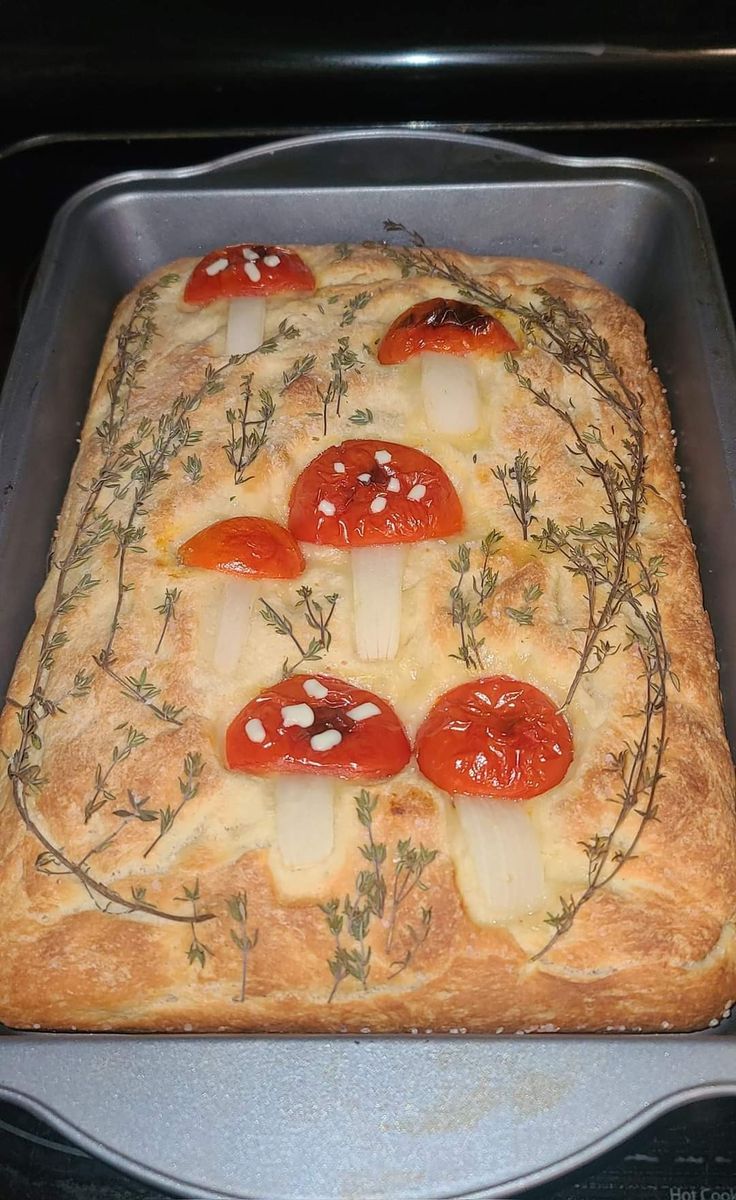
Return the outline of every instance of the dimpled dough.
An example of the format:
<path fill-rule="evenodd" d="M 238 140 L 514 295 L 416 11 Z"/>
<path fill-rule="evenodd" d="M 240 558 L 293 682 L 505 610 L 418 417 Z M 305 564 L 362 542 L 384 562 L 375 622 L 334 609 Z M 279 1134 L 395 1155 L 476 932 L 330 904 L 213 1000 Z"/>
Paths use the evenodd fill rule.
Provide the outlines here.
<path fill-rule="evenodd" d="M 368 832 L 356 809 L 359 784 L 336 781 L 334 845 L 329 859 L 300 871 L 288 870 L 275 847 L 273 784 L 225 769 L 222 746 L 225 727 L 252 696 L 276 680 L 295 647 L 261 618 L 256 603 L 245 649 L 235 671 L 218 677 L 210 664 L 223 584 L 214 573 L 179 566 L 177 546 L 215 520 L 247 513 L 287 523 L 289 491 L 299 471 L 328 444 L 359 435 L 412 444 L 440 462 L 460 495 L 467 523 L 461 538 L 410 545 L 404 577 L 401 642 L 396 661 L 365 663 L 355 658 L 349 556 L 334 548 L 305 546 L 306 572 L 298 581 L 263 582 L 261 595 L 307 636 L 295 588 L 307 584 L 317 597 L 338 593 L 329 651 L 303 669 L 342 677 L 388 700 L 412 737 L 439 694 L 475 675 L 502 673 L 528 680 L 562 705 L 578 669 L 588 621 L 585 577 L 570 571 L 562 553 L 525 540 L 493 469 L 524 449 L 538 470 L 532 536 L 551 518 L 559 528 L 611 520 L 600 479 L 588 473 L 570 430 L 550 405 L 535 404 L 525 379 L 607 447 L 591 446 L 595 457 L 621 453 L 626 427 L 590 384 L 565 368 L 515 316 L 498 313 L 521 343 L 518 378 L 498 356 L 475 361 L 482 394 L 482 428 L 469 438 L 437 436 L 424 421 L 417 362 L 382 368 L 374 358 L 377 341 L 397 314 L 423 298 L 461 295 L 455 282 L 402 272 L 383 248 L 297 247 L 317 279 L 317 294 L 269 299 L 265 335 L 276 348 L 230 365 L 224 357 L 225 301 L 198 310 L 182 303 L 183 286 L 196 260 L 184 259 L 154 273 L 119 305 L 105 345 L 55 543 L 55 563 L 63 563 L 74 543 L 86 550 L 58 593 L 60 570 L 52 565 L 12 681 L 0 731 L 10 770 L 2 782 L 0 1017 L 10 1026 L 83 1030 L 402 1031 L 576 1030 L 694 1028 L 718 1019 L 733 997 L 736 864 L 733 770 L 723 730 L 713 645 L 674 467 L 670 418 L 637 315 L 601 285 L 575 271 L 541 262 L 444 254 L 444 260 L 517 306 L 539 301 L 539 285 L 588 317 L 603 338 L 630 393 L 642 398 L 647 490 L 636 537 L 644 562 L 655 562 L 666 687 L 666 740 L 656 782 L 656 820 L 642 820 L 647 794 L 616 828 L 608 864 L 625 860 L 608 885 L 594 889 L 567 929 L 540 955 L 556 929 L 544 919 L 584 895 L 590 870 L 583 845 L 608 836 L 620 811 L 622 753 L 640 739 L 647 688 L 640 645 L 651 596 L 617 613 L 604 637 L 616 651 L 581 679 L 567 710 L 576 754 L 564 782 L 527 804 L 544 862 L 545 904 L 512 924 L 496 923 L 484 905 L 453 805 L 410 764 L 389 783 L 372 785 L 371 836 L 386 849 L 384 915 L 370 914 L 362 950 L 345 917 L 337 936 L 321 906 L 355 896 Z M 493 527 L 503 535 L 491 564 L 499 579 L 479 628 L 481 668 L 468 671 L 457 655 L 460 632 L 450 617 L 451 560 L 465 541 L 477 572 L 481 540 Z M 225 412 L 241 407 L 243 379 L 252 373 L 251 418 L 266 387 L 277 406 L 265 443 L 239 484 L 224 449 L 231 431 Z M 160 420 L 182 392 L 200 398 L 187 416 L 197 440 L 175 449 L 149 480 Z M 341 337 L 362 364 L 345 371 L 348 389 L 323 436 L 321 403 Z M 435 852 L 392 919 L 400 840 Z M 315 366 L 284 391 L 282 374 L 309 354 Z M 646 761 L 652 775 L 662 708 L 652 713 Z M 180 592 L 159 649 L 165 592 Z M 98 483 L 109 446 L 119 474 Z M 531 624 L 512 618 L 533 595 Z M 136 487 L 146 492 L 126 536 Z M 365 427 L 350 419 L 368 408 L 374 419 Z"/>

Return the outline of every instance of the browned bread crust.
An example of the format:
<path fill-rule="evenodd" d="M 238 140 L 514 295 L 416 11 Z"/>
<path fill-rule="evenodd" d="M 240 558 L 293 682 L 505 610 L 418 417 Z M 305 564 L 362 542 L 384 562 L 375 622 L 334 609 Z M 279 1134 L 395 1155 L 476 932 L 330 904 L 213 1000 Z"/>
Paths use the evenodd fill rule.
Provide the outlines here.
<path fill-rule="evenodd" d="M 192 259 L 152 274 L 118 307 L 107 339 L 55 543 L 54 562 L 14 675 L 0 731 L 10 768 L 0 787 L 1 1019 L 11 1026 L 81 1030 L 376 1031 L 652 1030 L 702 1027 L 720 1017 L 736 993 L 733 915 L 736 905 L 736 827 L 732 762 L 723 729 L 713 644 L 681 501 L 666 399 L 648 358 L 641 319 L 619 299 L 580 272 L 541 262 L 432 253 L 398 262 L 381 248 L 297 247 L 318 279 L 315 297 L 270 300 L 266 332 L 273 350 L 232 365 L 223 356 L 224 302 L 196 311 L 181 301 Z M 451 803 L 410 765 L 392 782 L 374 787 L 373 841 L 386 846 L 384 912 L 370 914 L 362 967 L 345 921 L 337 941 L 322 906 L 355 894 L 368 831 L 356 816 L 356 786 L 338 785 L 334 850 L 328 862 L 302 872 L 288 871 L 275 848 L 270 783 L 227 772 L 222 756 L 222 730 L 247 699 L 276 678 L 295 649 L 255 612 L 246 651 L 233 677 L 218 679 L 206 657 L 219 600 L 215 578 L 178 565 L 177 546 L 218 518 L 250 512 L 284 522 L 293 478 L 323 445 L 361 434 L 413 443 L 440 461 L 463 500 L 472 571 L 478 570 L 480 541 L 492 527 L 504 534 L 492 564 L 499 581 L 486 606 L 477 668 L 463 665 L 449 609 L 457 545 L 429 541 L 411 548 L 406 572 L 401 646 L 395 663 L 359 663 L 352 642 L 350 574 L 338 550 L 307 548 L 305 582 L 320 596 L 339 592 L 329 650 L 306 668 L 343 676 L 388 698 L 412 735 L 437 695 L 474 674 L 504 673 L 528 679 L 562 705 L 577 678 L 567 713 L 575 739 L 575 761 L 563 784 L 529 803 L 545 862 L 547 904 L 513 924 L 484 923 Z M 423 297 L 460 295 L 470 279 L 472 299 L 489 302 L 523 342 L 516 375 L 499 359 L 478 365 L 485 405 L 483 430 L 471 440 L 439 437 L 423 421 L 415 367 L 383 368 L 375 360 L 375 342 L 398 313 Z M 246 376 L 251 375 L 251 419 L 266 387 L 277 405 L 264 444 L 239 483 L 226 451 Z M 554 520 L 546 542 L 525 540 L 494 469 L 521 449 L 538 470 L 532 535 Z M 627 515 L 622 461 L 630 469 L 638 452 L 645 474 L 628 553 L 616 559 L 616 520 Z M 403 839 L 437 852 L 395 913 L 393 895 Z M 341 337 L 360 365 L 345 368 L 340 416 L 331 405 L 323 437 L 321 404 Z M 617 586 L 612 615 L 580 666 L 591 622 L 586 589 L 598 568 L 594 615 Z M 302 629 L 294 583 L 265 584 L 264 597 Z M 166 589 L 180 589 L 160 647 Z M 315 363 L 289 387 L 283 374 L 309 355 Z M 580 523 L 609 528 L 576 540 L 569 530 Z M 568 308 L 546 310 L 539 286 Z M 531 303 L 544 315 L 525 321 L 517 310 Z M 634 778 L 629 812 L 621 819 L 622 796 Z M 583 547 L 586 566 L 570 559 L 570 547 Z M 373 422 L 364 428 L 354 418 L 368 408 Z M 532 623 L 513 617 L 527 605 Z"/>

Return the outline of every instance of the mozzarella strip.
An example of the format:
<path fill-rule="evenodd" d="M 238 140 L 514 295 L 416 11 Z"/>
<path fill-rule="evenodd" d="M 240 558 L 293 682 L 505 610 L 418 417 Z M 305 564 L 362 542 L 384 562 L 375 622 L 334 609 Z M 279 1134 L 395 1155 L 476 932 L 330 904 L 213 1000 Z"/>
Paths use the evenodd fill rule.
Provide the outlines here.
<path fill-rule="evenodd" d="M 464 796 L 457 798 L 456 807 L 467 855 L 471 862 L 487 915 L 487 923 L 512 920 L 536 911 L 543 905 L 545 897 L 543 862 L 535 831 L 523 804 Z"/>
<path fill-rule="evenodd" d="M 406 556 L 405 546 L 369 546 L 351 551 L 355 637 L 358 656 L 364 661 L 388 660 L 396 657 L 400 638 L 403 576 Z"/>
<path fill-rule="evenodd" d="M 286 866 L 290 868 L 305 868 L 321 862 L 329 857 L 333 849 L 334 833 L 333 792 L 334 781 L 329 777 L 318 774 L 302 775 L 288 775 L 276 776 L 276 845 Z"/>
<path fill-rule="evenodd" d="M 246 641 L 250 624 L 252 607 L 257 591 L 255 581 L 227 575 L 225 579 L 221 602 L 218 627 L 216 632 L 213 656 L 213 666 L 217 672 L 224 675 L 231 674 L 236 670 Z"/>
<path fill-rule="evenodd" d="M 236 298 L 229 300 L 225 351 L 227 356 L 247 354 L 258 349 L 264 339 L 266 308 L 266 298 L 256 296 Z"/>
<path fill-rule="evenodd" d="M 478 429 L 481 419 L 481 406 L 477 376 L 471 358 L 425 351 L 420 355 L 421 369 L 421 387 L 427 421 L 437 432 L 453 435 L 470 434 Z"/>

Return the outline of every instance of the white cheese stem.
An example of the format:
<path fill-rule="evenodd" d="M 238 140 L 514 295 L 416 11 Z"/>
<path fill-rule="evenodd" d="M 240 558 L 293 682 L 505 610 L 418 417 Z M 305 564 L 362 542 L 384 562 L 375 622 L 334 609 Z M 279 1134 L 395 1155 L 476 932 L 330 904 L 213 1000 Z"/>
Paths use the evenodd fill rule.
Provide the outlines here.
<path fill-rule="evenodd" d="M 421 370 L 421 387 L 427 421 L 432 428 L 441 433 L 453 435 L 466 435 L 478 430 L 481 418 L 481 406 L 477 376 L 471 358 L 427 351 L 420 354 Z"/>
<path fill-rule="evenodd" d="M 221 601 L 218 626 L 215 636 L 215 642 L 213 654 L 213 664 L 217 672 L 224 675 L 231 674 L 236 670 L 246 641 L 251 619 L 251 612 L 257 589 L 255 581 L 228 575 L 225 580 Z"/>
<path fill-rule="evenodd" d="M 332 852 L 334 840 L 334 822 L 333 803 L 334 781 L 331 777 L 315 774 L 285 774 L 277 776 L 275 785 L 276 819 L 276 845 L 286 866 L 290 868 L 305 868 L 324 861 Z"/>
<path fill-rule="evenodd" d="M 472 862 L 477 882 L 491 921 L 511 920 L 536 911 L 543 905 L 545 896 L 543 863 L 536 835 L 524 805 L 512 802 L 465 796 L 457 798 L 456 807 L 468 854 Z"/>
<path fill-rule="evenodd" d="M 246 354 L 258 349 L 264 339 L 266 308 L 266 298 L 257 297 L 243 297 L 231 299 L 229 303 L 226 336 L 226 356 Z"/>
<path fill-rule="evenodd" d="M 403 577 L 407 548 L 400 546 L 375 546 L 351 550 L 355 638 L 358 656 L 364 661 L 389 660 L 396 656 L 400 638 Z"/>

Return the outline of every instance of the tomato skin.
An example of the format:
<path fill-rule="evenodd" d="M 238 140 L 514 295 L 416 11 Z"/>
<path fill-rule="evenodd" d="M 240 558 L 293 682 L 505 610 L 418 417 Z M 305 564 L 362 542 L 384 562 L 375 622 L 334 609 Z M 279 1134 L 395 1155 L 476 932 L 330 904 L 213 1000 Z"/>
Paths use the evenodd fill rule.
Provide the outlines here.
<path fill-rule="evenodd" d="M 402 724 L 390 705 L 375 694 L 343 680 L 328 676 L 299 674 L 266 689 L 248 703 L 230 724 L 226 736 L 226 761 L 229 768 L 260 775 L 317 772 L 341 778 L 374 781 L 386 779 L 398 773 L 410 760 L 411 748 Z M 282 726 L 281 707 L 308 703 L 316 716 L 312 727 Z M 343 734 L 340 745 L 326 751 L 312 750 L 309 737 L 327 728 L 337 728 Z M 380 709 L 380 714 L 358 721 L 351 721 L 346 712 L 366 703 L 372 703 Z M 263 742 L 252 742 L 245 733 L 245 725 L 254 718 L 261 721 L 266 735 Z M 315 700 L 304 690 L 304 683 L 313 679 L 327 688 L 327 696 Z"/>
<path fill-rule="evenodd" d="M 540 794 L 559 784 L 566 774 L 573 757 L 573 744 L 569 726 L 549 697 L 531 684 L 504 676 L 492 676 L 465 683 L 445 693 L 435 704 L 419 729 L 416 745 L 417 760 L 422 773 L 438 786 L 451 794 L 481 796 L 518 802 Z"/>
<path fill-rule="evenodd" d="M 304 542 L 346 547 L 399 544 L 450 536 L 460 531 L 464 524 L 461 502 L 450 479 L 436 461 L 413 447 L 375 439 L 352 439 L 327 449 L 315 457 L 295 481 L 290 498 L 289 527 L 296 538 Z M 373 512 L 370 505 L 381 496 L 387 501 L 380 512 Z M 334 516 L 319 510 L 320 503 L 335 506 Z M 391 478 L 399 479 L 400 492 L 388 491 Z M 409 499 L 412 488 L 425 489 L 420 499 Z M 377 454 L 390 454 L 390 461 L 384 464 L 375 458 Z M 334 470 L 335 462 L 346 468 L 340 474 Z M 362 482 L 359 475 L 370 475 L 370 481 Z"/>
<path fill-rule="evenodd" d="M 385 333 L 377 352 L 378 361 L 384 365 L 395 365 L 425 351 L 458 355 L 473 353 L 498 354 L 520 349 L 515 340 L 499 320 L 478 306 L 461 300 L 442 298 L 434 298 L 416 304 L 400 314 Z"/>
<path fill-rule="evenodd" d="M 297 253 L 280 247 L 245 243 L 220 248 L 209 252 L 194 268 L 185 287 L 183 299 L 187 304 L 204 305 L 218 299 L 230 299 L 242 296 L 265 296 L 292 291 L 312 293 L 316 286 L 312 271 Z M 244 250 L 258 254 L 258 259 L 252 261 L 261 277 L 255 282 L 246 274 Z M 228 266 L 214 275 L 207 274 L 207 269 L 220 259 L 227 259 Z M 277 266 L 267 266 L 263 260 L 272 255 L 280 260 Z"/>
<path fill-rule="evenodd" d="M 232 575 L 254 578 L 291 579 L 301 575 L 305 566 L 303 555 L 297 543 L 287 529 L 275 522 L 260 517 L 242 516 L 220 521 L 200 531 L 181 545 L 179 552 L 180 561 L 187 566 L 216 570 Z"/>

